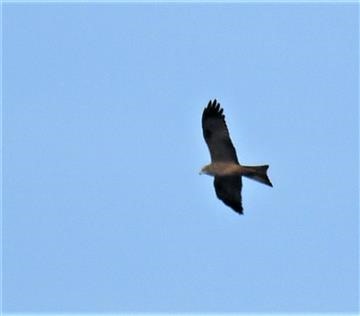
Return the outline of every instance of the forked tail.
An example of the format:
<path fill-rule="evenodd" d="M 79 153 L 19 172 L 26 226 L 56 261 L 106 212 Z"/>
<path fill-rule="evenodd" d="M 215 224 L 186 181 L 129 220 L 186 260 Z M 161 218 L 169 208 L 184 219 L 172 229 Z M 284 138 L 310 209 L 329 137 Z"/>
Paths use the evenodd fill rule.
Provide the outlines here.
<path fill-rule="evenodd" d="M 242 166 L 243 168 L 243 173 L 242 175 L 246 177 L 262 183 L 268 185 L 272 187 L 272 184 L 269 179 L 267 175 L 267 171 L 269 167 L 268 165 L 263 165 L 261 166 Z"/>

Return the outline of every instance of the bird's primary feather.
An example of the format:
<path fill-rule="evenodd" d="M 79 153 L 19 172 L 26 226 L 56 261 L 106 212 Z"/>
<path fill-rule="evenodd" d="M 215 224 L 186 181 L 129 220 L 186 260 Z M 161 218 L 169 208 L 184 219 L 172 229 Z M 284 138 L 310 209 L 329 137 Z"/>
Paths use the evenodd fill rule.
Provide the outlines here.
<path fill-rule="evenodd" d="M 243 213 L 242 200 L 241 195 L 242 181 L 241 176 L 237 175 L 235 176 L 225 176 L 221 177 L 217 176 L 214 179 L 214 184 L 215 190 L 217 197 L 234 210 L 241 215 Z"/>
<path fill-rule="evenodd" d="M 211 99 L 203 112 L 202 121 L 203 135 L 210 151 L 211 159 L 212 163 L 219 162 L 233 162 L 238 163 L 238 161 L 235 149 L 230 138 L 229 132 L 225 121 L 225 117 L 219 103 L 215 99 L 212 103 Z M 243 209 L 242 207 L 241 196 L 242 180 L 240 175 L 234 176 L 224 176 L 226 177 L 216 176 L 214 180 L 214 185 L 217 197 L 237 212 L 241 214 Z"/>
<path fill-rule="evenodd" d="M 216 162 L 220 161 L 225 162 L 234 162 L 238 163 L 238 161 L 235 149 L 230 138 L 229 132 L 225 121 L 225 117 L 219 103 L 215 99 L 212 103 L 210 100 L 207 106 L 203 111 L 202 120 L 203 135 L 208 146 L 210 153 L 212 162 Z"/>

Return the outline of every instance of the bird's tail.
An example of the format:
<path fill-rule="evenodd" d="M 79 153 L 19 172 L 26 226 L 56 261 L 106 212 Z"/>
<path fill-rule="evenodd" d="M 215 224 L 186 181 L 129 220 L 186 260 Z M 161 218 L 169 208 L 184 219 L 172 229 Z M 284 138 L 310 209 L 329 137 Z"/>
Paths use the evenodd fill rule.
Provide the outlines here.
<path fill-rule="evenodd" d="M 242 166 L 243 171 L 242 174 L 244 176 L 254 180 L 270 186 L 272 187 L 272 182 L 271 184 L 270 180 L 267 175 L 267 171 L 269 167 L 268 165 L 262 165 L 260 166 Z"/>

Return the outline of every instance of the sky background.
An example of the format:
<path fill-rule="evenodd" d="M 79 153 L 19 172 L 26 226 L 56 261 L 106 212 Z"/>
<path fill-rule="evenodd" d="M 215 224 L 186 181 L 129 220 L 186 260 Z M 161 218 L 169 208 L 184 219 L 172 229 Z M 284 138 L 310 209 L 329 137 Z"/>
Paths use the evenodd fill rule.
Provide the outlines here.
<path fill-rule="evenodd" d="M 358 305 L 358 195 L 359 191 L 358 84 L 358 9 L 357 5 L 255 4 L 157 4 L 3 5 L 3 307 L 5 312 L 98 312 L 356 312 Z M 240 161 L 245 164 L 268 164 L 273 189 L 245 178 L 243 182 L 244 216 L 238 215 L 216 198 L 211 178 L 197 173 L 210 159 L 201 131 L 201 112 L 211 98 L 217 98 L 225 110 L 228 127 Z"/>

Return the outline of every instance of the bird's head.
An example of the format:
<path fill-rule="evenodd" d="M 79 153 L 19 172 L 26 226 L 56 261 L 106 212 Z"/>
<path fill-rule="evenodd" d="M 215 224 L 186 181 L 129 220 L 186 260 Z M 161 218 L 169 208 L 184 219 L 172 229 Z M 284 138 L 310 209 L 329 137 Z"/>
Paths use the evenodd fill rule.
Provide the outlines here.
<path fill-rule="evenodd" d="M 211 165 L 207 165 L 203 167 L 199 173 L 200 175 L 204 174 L 208 175 L 212 175 L 213 174 L 211 169 Z"/>

